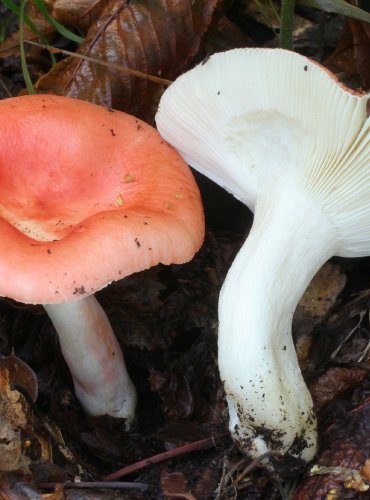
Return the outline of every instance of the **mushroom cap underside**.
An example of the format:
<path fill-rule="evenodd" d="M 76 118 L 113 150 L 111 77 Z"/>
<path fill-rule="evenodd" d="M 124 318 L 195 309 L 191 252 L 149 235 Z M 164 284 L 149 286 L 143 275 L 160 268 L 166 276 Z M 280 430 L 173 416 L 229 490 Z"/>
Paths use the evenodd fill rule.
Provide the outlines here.
<path fill-rule="evenodd" d="M 367 95 L 350 90 L 338 82 L 334 75 L 317 63 L 303 56 L 286 50 L 247 48 L 218 53 L 178 78 L 163 94 L 156 118 L 158 129 L 163 137 L 176 148 L 190 165 L 223 187 L 253 210 L 257 200 L 274 185 L 296 185 L 308 192 L 330 218 L 338 232 L 338 256 L 366 256 L 370 251 L 370 123 L 366 113 Z"/>
<path fill-rule="evenodd" d="M 2 118 L 0 141 L 0 273 L 1 277 L 0 294 L 27 303 L 55 303 L 78 299 L 96 291 L 113 281 L 160 263 L 182 263 L 191 259 L 202 243 L 204 234 L 204 221 L 199 191 L 189 168 L 173 148 L 163 141 L 155 129 L 132 116 L 85 102 L 58 96 L 37 95 L 12 98 L 0 101 L 0 114 Z"/>

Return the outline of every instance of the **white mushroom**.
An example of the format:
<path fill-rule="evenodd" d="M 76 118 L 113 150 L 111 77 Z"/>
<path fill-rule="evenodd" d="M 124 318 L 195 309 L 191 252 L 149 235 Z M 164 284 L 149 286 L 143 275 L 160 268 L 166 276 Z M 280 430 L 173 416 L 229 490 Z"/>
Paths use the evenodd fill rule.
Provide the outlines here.
<path fill-rule="evenodd" d="M 367 95 L 357 94 L 338 83 L 333 75 L 318 64 L 293 52 L 276 49 L 237 49 L 212 56 L 209 60 L 181 76 L 163 94 L 156 120 L 161 135 L 176 148 L 190 165 L 223 187 L 255 212 L 254 223 L 250 234 L 231 267 L 222 288 L 219 303 L 219 367 L 228 402 L 232 437 L 241 448 L 254 458 L 269 450 L 308 461 L 316 454 L 317 432 L 312 400 L 300 371 L 291 334 L 292 317 L 297 304 L 313 276 L 330 256 L 357 257 L 370 254 L 370 123 L 366 114 Z"/>

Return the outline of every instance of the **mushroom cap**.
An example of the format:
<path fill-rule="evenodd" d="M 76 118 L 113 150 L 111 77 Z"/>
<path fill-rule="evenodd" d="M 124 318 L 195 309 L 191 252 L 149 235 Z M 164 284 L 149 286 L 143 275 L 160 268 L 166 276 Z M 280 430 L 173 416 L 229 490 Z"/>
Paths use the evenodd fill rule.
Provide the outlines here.
<path fill-rule="evenodd" d="M 156 118 L 158 129 L 163 137 L 176 148 L 190 165 L 223 187 L 253 210 L 257 200 L 271 186 L 284 184 L 285 179 L 304 187 L 332 221 L 338 233 L 338 255 L 354 257 L 368 255 L 370 250 L 370 122 L 366 113 L 367 95 L 354 92 L 338 82 L 333 74 L 318 64 L 301 55 L 281 49 L 262 49 L 248 48 L 233 50 L 213 55 L 205 62 L 179 77 L 163 94 Z"/>
<path fill-rule="evenodd" d="M 26 303 L 58 303 L 74 300 L 93 293 L 113 281 L 158 264 L 182 263 L 191 259 L 202 243 L 204 235 L 204 218 L 199 191 L 189 168 L 175 150 L 165 142 L 154 128 L 130 115 L 78 100 L 48 95 L 33 95 L 0 100 L 1 131 L 0 141 L 0 294 Z"/>

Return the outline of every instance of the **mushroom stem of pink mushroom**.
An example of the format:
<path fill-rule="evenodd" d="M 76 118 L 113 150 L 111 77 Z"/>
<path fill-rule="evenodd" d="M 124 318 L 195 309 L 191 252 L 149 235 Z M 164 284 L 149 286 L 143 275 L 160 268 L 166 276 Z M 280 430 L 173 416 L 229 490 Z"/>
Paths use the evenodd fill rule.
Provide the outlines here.
<path fill-rule="evenodd" d="M 301 373 L 294 347 L 291 329 L 294 310 L 309 283 L 322 264 L 336 252 L 338 242 L 335 227 L 310 196 L 296 185 L 291 188 L 287 184 L 274 186 L 257 202 L 252 230 L 232 265 L 221 290 L 219 306 L 219 369 L 224 385 L 230 413 L 230 430 L 237 444 L 255 458 L 268 451 L 286 454 L 308 461 L 312 459 L 316 450 L 316 422 L 312 400 Z"/>
<path fill-rule="evenodd" d="M 94 294 L 76 301 L 59 304 L 46 304 L 44 307 L 57 331 L 63 355 L 72 375 L 75 391 L 78 399 L 87 413 L 94 416 L 107 414 L 114 417 L 126 419 L 126 428 L 128 429 L 134 420 L 137 398 L 135 389 L 126 369 L 123 355 L 108 319 L 104 311 L 94 296 Z"/>

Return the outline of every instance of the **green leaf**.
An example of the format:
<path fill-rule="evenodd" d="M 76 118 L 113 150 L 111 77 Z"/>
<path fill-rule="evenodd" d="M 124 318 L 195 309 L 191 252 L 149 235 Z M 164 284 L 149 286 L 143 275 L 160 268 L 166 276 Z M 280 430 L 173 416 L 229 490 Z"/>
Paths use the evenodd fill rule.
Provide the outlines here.
<path fill-rule="evenodd" d="M 85 40 L 69 30 L 51 16 L 46 7 L 43 0 L 34 0 L 35 4 L 43 15 L 50 23 L 61 35 L 70 40 L 80 44 Z M 20 17 L 20 7 L 12 0 L 0 0 L 2 4 L 19 17 Z M 29 26 L 31 30 L 41 38 L 44 43 L 48 43 L 48 40 L 41 34 L 36 26 L 29 18 L 25 13 L 24 15 L 24 22 Z"/>
<path fill-rule="evenodd" d="M 1 0 L 1 3 L 17 16 L 19 19 L 20 15 L 20 7 L 12 0 Z M 35 24 L 33 23 L 25 13 L 23 13 L 23 22 L 28 25 L 29 28 L 36 34 L 40 36 L 42 36 Z"/>
<path fill-rule="evenodd" d="M 292 50 L 293 44 L 292 36 L 293 28 L 293 20 L 295 5 L 295 0 L 282 0 L 281 5 L 281 19 L 280 30 L 279 43 L 280 47 L 285 49 Z"/>
<path fill-rule="evenodd" d="M 20 0 L 19 17 L 19 29 L 20 49 L 20 53 L 21 63 L 23 75 L 27 89 L 30 95 L 36 93 L 29 73 L 26 61 L 24 46 L 24 31 L 23 33 L 24 25 L 24 11 L 26 0 Z"/>
<path fill-rule="evenodd" d="M 48 38 L 43 35 L 39 30 L 35 24 L 29 19 L 27 15 L 23 12 L 22 17 L 23 19 L 23 23 L 27 24 L 27 25 L 40 39 L 44 44 L 48 44 L 49 42 Z M 12 0 L 0 0 L 2 4 L 6 7 L 17 16 L 20 18 L 21 10 L 19 6 Z M 53 65 L 57 62 L 53 54 L 50 54 L 51 60 Z"/>
<path fill-rule="evenodd" d="M 298 0 L 299 4 L 318 9 L 327 12 L 338 14 L 356 19 L 362 21 L 366 22 L 370 22 L 370 14 L 367 12 L 359 8 L 348 3 L 344 0 Z"/>
<path fill-rule="evenodd" d="M 35 5 L 37 6 L 40 11 L 44 16 L 54 27 L 61 35 L 68 39 L 77 43 L 77 44 L 81 44 L 84 40 L 83 38 L 77 35 L 69 30 L 51 16 L 46 7 L 43 0 L 34 0 Z"/>

